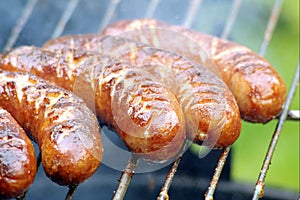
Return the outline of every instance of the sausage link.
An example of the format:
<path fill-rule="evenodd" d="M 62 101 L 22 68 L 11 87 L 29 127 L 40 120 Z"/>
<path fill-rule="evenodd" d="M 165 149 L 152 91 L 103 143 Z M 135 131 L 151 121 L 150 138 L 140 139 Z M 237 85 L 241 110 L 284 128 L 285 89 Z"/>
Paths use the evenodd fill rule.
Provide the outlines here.
<path fill-rule="evenodd" d="M 70 185 L 79 184 L 91 176 L 99 167 L 102 156 L 102 145 L 97 120 L 91 110 L 87 108 L 83 100 L 77 97 L 71 93 L 58 87 L 51 85 L 43 80 L 31 74 L 23 73 L 0 71 L 0 105 L 7 110 L 32 137 L 39 145 L 42 157 L 42 163 L 47 176 L 55 182 L 61 185 Z"/>
<path fill-rule="evenodd" d="M 116 62 L 99 70 L 96 76 L 98 88 L 95 96 L 97 100 L 96 103 L 96 108 L 98 115 L 105 123 L 114 127 L 129 149 L 135 153 L 142 154 L 144 158 L 154 161 L 165 161 L 179 154 L 185 140 L 185 125 L 180 106 L 175 96 L 168 89 L 158 82 L 151 79 L 150 76 L 140 71 L 133 70 L 133 66 L 125 63 Z"/>
<path fill-rule="evenodd" d="M 241 128 L 241 121 L 238 107 L 234 98 L 224 83 L 218 78 L 206 69 L 202 67 L 194 65 L 183 57 L 170 52 L 154 48 L 132 41 L 121 38 L 109 38 L 101 40 L 99 35 L 76 35 L 74 36 L 66 36 L 52 40 L 45 44 L 43 48 L 52 49 L 56 49 L 59 43 L 65 44 L 64 48 L 70 47 L 72 43 L 81 44 L 75 47 L 81 49 L 91 51 L 95 51 L 112 56 L 118 55 L 115 59 L 129 62 L 136 66 L 142 67 L 157 78 L 171 89 L 181 103 L 185 115 L 187 126 L 187 131 L 189 138 L 198 143 L 202 143 L 206 140 L 205 144 L 214 147 L 225 147 L 230 145 L 238 138 Z M 98 43 L 87 41 L 98 40 Z"/>
<path fill-rule="evenodd" d="M 82 50 L 89 51 L 93 51 L 98 45 L 105 37 L 101 37 L 103 36 L 99 34 L 77 34 L 76 36 L 72 35 L 67 35 L 52 39 L 48 40 L 43 46 L 43 49 L 52 50 L 71 49 Z"/>
<path fill-rule="evenodd" d="M 207 35 L 191 30 L 186 29 L 182 27 L 168 24 L 163 22 L 152 19 L 139 19 L 135 20 L 126 20 L 114 23 L 105 28 L 102 32 L 102 36 L 109 35 L 122 35 L 122 38 L 132 34 L 122 34 L 127 31 L 129 31 L 146 28 L 161 28 L 177 32 L 193 40 L 203 48 L 215 63 L 222 78 L 233 93 L 237 101 L 243 119 L 252 122 L 256 122 L 265 123 L 277 116 L 281 110 L 286 97 L 286 87 L 284 82 L 280 76 L 271 65 L 266 60 L 249 49 L 245 47 L 235 43 L 215 37 Z M 158 36 L 155 31 L 142 31 L 134 35 L 135 39 L 144 43 L 146 38 L 148 43 L 155 46 L 165 38 L 157 38 Z M 188 54 L 193 50 L 183 47 Z"/>
<path fill-rule="evenodd" d="M 36 172 L 36 160 L 34 152 L 34 148 L 30 140 L 24 131 L 16 121 L 7 111 L 0 107 L 0 199 L 7 198 L 7 199 L 17 197 L 23 194 L 30 186 L 33 183 Z"/>
<path fill-rule="evenodd" d="M 119 59 L 133 64 L 150 73 L 163 83 L 168 86 L 171 91 L 175 94 L 179 101 L 184 112 L 187 125 L 187 131 L 189 138 L 195 142 L 211 146 L 217 148 L 222 148 L 231 145 L 239 136 L 241 128 L 241 120 L 237 104 L 232 94 L 224 83 L 216 76 L 206 69 L 199 66 L 194 65 L 190 62 L 181 56 L 167 51 L 149 47 L 139 47 L 141 44 L 126 40 L 118 39 L 117 45 L 123 40 L 122 49 L 129 44 L 129 51 L 125 53 L 121 53 Z M 118 52 L 117 48 L 113 47 L 116 52 Z M 135 43 L 137 47 L 133 48 Z"/>
<path fill-rule="evenodd" d="M 78 94 L 88 102 L 92 93 L 95 102 L 89 103 L 90 107 L 94 105 L 98 116 L 102 122 L 116 129 L 117 132 L 129 149 L 135 153 L 142 154 L 147 159 L 163 161 L 175 156 L 179 153 L 185 141 L 185 125 L 180 106 L 175 96 L 164 86 L 143 73 L 134 70 L 132 66 L 125 63 L 110 63 L 110 59 L 90 52 L 82 52 L 68 49 L 53 51 L 46 51 L 36 47 L 19 47 L 2 55 L 1 60 L 0 68 L 12 71 L 28 71 L 52 82 L 64 88 L 72 91 L 78 87 L 82 88 Z M 90 94 L 85 95 L 86 88 L 90 88 Z M 83 79 L 84 87 L 78 79 Z M 92 80 L 84 80 L 89 76 Z M 117 96 L 122 93 L 124 96 Z M 90 85 L 94 85 L 92 89 Z"/>

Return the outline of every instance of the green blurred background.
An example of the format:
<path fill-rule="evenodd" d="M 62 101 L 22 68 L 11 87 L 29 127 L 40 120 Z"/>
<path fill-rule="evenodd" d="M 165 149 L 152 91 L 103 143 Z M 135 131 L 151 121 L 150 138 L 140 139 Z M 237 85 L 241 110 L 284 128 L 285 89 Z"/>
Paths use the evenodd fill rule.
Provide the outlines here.
<path fill-rule="evenodd" d="M 288 0 L 284 1 L 280 17 L 273 36 L 268 48 L 265 56 L 281 74 L 286 83 L 289 90 L 299 59 L 299 0 Z M 266 152 L 278 120 L 274 120 L 266 125 L 243 123 L 242 135 L 234 145 L 233 158 L 232 179 L 238 181 L 246 181 L 251 183 L 255 183 L 261 168 L 265 153 L 258 152 Z M 269 171 L 266 178 L 266 185 L 274 187 L 287 187 L 294 190 L 299 191 L 299 121 L 287 121 L 283 127 L 272 161 Z M 297 91 L 290 108 L 299 110 L 299 82 L 298 84 Z M 264 1 L 266 3 L 271 1 Z"/>
<path fill-rule="evenodd" d="M 282 76 L 287 86 L 288 92 L 299 61 L 299 0 L 285 0 L 282 6 L 281 14 L 265 55 L 264 55 Z M 264 125 L 243 122 L 242 131 L 241 135 L 233 147 L 232 153 L 233 157 L 231 165 L 232 165 L 231 176 L 234 181 L 246 183 L 254 185 L 256 182 L 270 142 L 276 126 L 277 120 L 274 120 Z M 299 192 L 299 121 L 287 121 L 284 125 L 266 179 L 266 187 L 287 188 Z M 258 52 L 274 1 L 244 0 L 241 6 L 241 10 L 233 27 L 229 38 Z M 299 110 L 299 85 L 298 83 L 297 91 L 290 108 L 291 109 Z M 191 150 L 196 152 L 198 147 L 192 146 Z M 205 28 L 205 24 L 200 26 Z"/>
<path fill-rule="evenodd" d="M 289 90 L 299 59 L 299 0 L 287 0 L 284 1 L 280 17 L 265 56 L 281 74 Z M 265 125 L 247 123 L 243 123 L 242 133 L 239 139 L 233 146 L 232 179 L 238 181 L 244 181 L 252 183 L 256 182 L 261 167 L 277 122 L 277 119 Z M 287 187 L 294 190 L 299 191 L 299 121 L 287 121 L 284 126 L 279 139 L 266 180 L 266 185 L 274 187 Z M 299 110 L 299 86 L 298 84 L 296 95 L 293 100 L 291 108 Z M 251 45 L 250 39 L 242 41 L 247 41 Z M 270 3 L 272 1 L 265 1 L 266 4 Z"/>

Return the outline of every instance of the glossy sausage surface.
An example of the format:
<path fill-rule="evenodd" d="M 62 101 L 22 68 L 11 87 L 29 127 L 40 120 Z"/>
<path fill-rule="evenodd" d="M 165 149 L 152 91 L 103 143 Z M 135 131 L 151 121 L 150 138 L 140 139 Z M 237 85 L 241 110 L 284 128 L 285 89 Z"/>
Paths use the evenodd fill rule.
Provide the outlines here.
<path fill-rule="evenodd" d="M 222 78 L 233 93 L 239 106 L 242 117 L 246 120 L 252 122 L 258 122 L 265 123 L 277 116 L 281 110 L 286 97 L 286 88 L 285 84 L 280 76 L 267 60 L 266 60 L 249 49 L 241 45 L 232 42 L 184 28 L 179 26 L 172 25 L 152 19 L 139 19 L 135 20 L 126 20 L 114 23 L 109 25 L 102 31 L 102 35 L 122 35 L 122 37 L 126 37 L 130 35 L 131 39 L 135 39 L 142 42 L 146 42 L 155 46 L 163 41 L 155 30 L 156 28 L 174 31 L 191 39 L 200 45 L 207 53 L 215 63 Z M 146 28 L 135 34 L 126 34 L 124 32 L 141 29 Z M 193 50 L 185 48 L 187 54 Z M 152 29 L 150 32 L 148 28 Z"/>
<path fill-rule="evenodd" d="M 125 63 L 111 62 L 108 57 L 103 56 L 89 52 L 65 49 L 50 52 L 36 47 L 19 47 L 1 56 L 0 67 L 3 69 L 13 71 L 27 71 L 46 79 L 64 88 L 72 91 L 76 90 L 80 90 L 78 95 L 89 101 L 90 106 L 94 106 L 98 116 L 102 122 L 115 128 L 129 149 L 135 153 L 141 154 L 149 159 L 163 161 L 176 156 L 180 151 L 185 141 L 185 126 L 179 104 L 175 96 L 164 86 L 158 82 L 153 80 L 142 72 L 134 70 L 133 66 Z M 90 103 L 91 99 L 96 100 Z"/>
<path fill-rule="evenodd" d="M 91 176 L 96 171 L 100 164 L 102 156 L 102 146 L 97 119 L 90 109 L 86 105 L 83 100 L 74 95 L 70 92 L 56 86 L 52 85 L 40 78 L 28 73 L 23 73 L 0 71 L 0 105 L 12 114 L 12 115 L 18 122 L 33 138 L 39 145 L 42 157 L 42 163 L 45 171 L 48 177 L 55 182 L 62 185 L 72 185 L 81 183 Z"/>
<path fill-rule="evenodd" d="M 30 186 L 33 183 L 36 172 L 36 160 L 34 152 L 34 148 L 30 140 L 20 125 L 16 121 L 7 111 L 0 107 L 0 199 L 5 198 L 13 198 L 23 194 Z"/>
<path fill-rule="evenodd" d="M 134 66 L 138 66 L 152 75 L 169 87 L 177 97 L 185 114 L 187 126 L 187 131 L 189 138 L 198 143 L 202 143 L 206 140 L 205 144 L 214 147 L 225 147 L 230 145 L 238 138 L 241 128 L 240 114 L 235 100 L 231 93 L 221 80 L 206 69 L 202 67 L 193 64 L 183 57 L 173 53 L 152 47 L 133 41 L 121 38 L 104 38 L 101 43 L 101 36 L 97 35 L 76 35 L 74 36 L 66 36 L 50 41 L 44 45 L 44 48 L 55 50 L 57 47 L 62 48 L 59 44 L 64 44 L 66 49 L 74 44 L 80 44 L 75 48 L 91 51 L 96 51 L 113 57 L 118 60 L 132 63 Z M 89 42 L 93 38 L 99 38 L 97 42 Z"/>
<path fill-rule="evenodd" d="M 195 142 L 218 148 L 222 148 L 231 145 L 239 136 L 241 128 L 241 120 L 238 107 L 234 98 L 225 84 L 216 76 L 206 69 L 193 64 L 181 56 L 167 51 L 149 47 L 138 47 L 141 45 L 131 41 L 123 40 L 122 48 L 128 44 L 129 51 L 121 53 L 117 59 L 131 63 L 135 66 L 137 66 L 146 71 L 153 76 L 169 87 L 169 88 L 176 96 L 179 101 L 184 113 L 187 126 L 187 131 L 189 138 Z M 120 46 L 122 38 L 116 43 Z M 117 47 L 111 47 L 116 51 Z"/>
<path fill-rule="evenodd" d="M 78 50 L 89 51 L 93 51 L 105 37 L 104 35 L 104 37 L 100 34 L 79 34 L 75 35 L 67 35 L 52 39 L 48 40 L 43 46 L 42 48 L 44 49 L 51 50 L 73 49 Z"/>
<path fill-rule="evenodd" d="M 115 128 L 129 149 L 135 153 L 142 154 L 145 158 L 156 161 L 164 161 L 174 157 L 179 153 L 185 141 L 185 124 L 179 103 L 174 95 L 164 86 L 157 81 L 155 81 L 148 75 L 141 71 L 133 69 L 132 65 L 124 63 L 116 62 L 102 68 L 96 75 L 97 79 L 98 87 L 96 95 L 96 110 L 101 119 Z"/>

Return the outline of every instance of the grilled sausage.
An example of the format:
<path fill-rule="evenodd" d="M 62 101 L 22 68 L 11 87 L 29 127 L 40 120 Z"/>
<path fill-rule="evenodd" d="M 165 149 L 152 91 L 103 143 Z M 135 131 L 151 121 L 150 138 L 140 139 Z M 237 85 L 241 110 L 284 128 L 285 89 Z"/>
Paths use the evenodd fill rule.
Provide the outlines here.
<path fill-rule="evenodd" d="M 100 163 L 102 155 L 102 147 L 97 120 L 91 110 L 87 108 L 83 100 L 77 97 L 70 92 L 49 84 L 42 79 L 27 73 L 10 72 L 0 71 L 0 105 L 7 110 L 32 137 L 39 145 L 42 157 L 42 163 L 47 176 L 60 185 L 70 185 L 79 184 L 91 176 L 96 170 Z"/>
<path fill-rule="evenodd" d="M 123 63 L 117 63 L 107 64 L 110 62 L 108 58 L 89 52 L 81 52 L 67 49 L 53 52 L 46 51 L 35 47 L 19 47 L 8 52 L 2 55 L 0 68 L 15 71 L 27 71 L 49 80 L 64 88 L 72 91 L 78 87 L 84 88 L 77 94 L 83 97 L 87 94 L 83 92 L 90 88 L 90 94 L 94 95 L 95 102 L 88 103 L 94 105 L 98 116 L 102 122 L 115 128 L 129 149 L 134 153 L 143 154 L 143 157 L 155 161 L 163 161 L 173 157 L 179 153 L 185 140 L 185 126 L 179 104 L 175 96 L 167 89 L 164 86 L 143 73 L 133 70 L 133 66 Z M 84 86 L 78 79 L 82 79 Z M 91 95 L 88 95 L 87 102 Z"/>
<path fill-rule="evenodd" d="M 151 76 L 139 71 L 132 69 L 132 66 L 122 62 L 117 62 L 100 69 L 97 76 L 97 82 L 99 87 L 95 96 L 97 100 L 96 103 L 96 110 L 100 117 L 108 124 L 113 126 L 117 131 L 129 149 L 135 153 L 142 154 L 144 158 L 154 161 L 165 161 L 179 154 L 185 140 L 185 125 L 180 106 L 175 96 L 168 89 L 158 82 L 151 79 Z"/>
<path fill-rule="evenodd" d="M 51 40 L 44 45 L 45 48 L 54 50 L 58 48 L 66 48 L 70 47 L 74 48 L 83 49 L 89 51 L 96 51 L 111 56 L 115 56 L 116 59 L 132 63 L 136 66 L 141 67 L 169 87 L 179 100 L 183 109 L 187 123 L 187 131 L 189 138 L 198 143 L 216 147 L 225 147 L 230 145 L 238 138 L 241 128 L 241 123 L 239 111 L 236 102 L 231 93 L 221 80 L 220 80 L 205 68 L 194 65 L 190 62 L 177 54 L 158 49 L 152 48 L 146 45 L 122 38 L 103 38 L 101 41 L 102 36 L 98 35 L 75 35 L 71 36 L 64 36 L 60 38 Z M 72 44 L 79 44 L 75 46 Z"/>
<path fill-rule="evenodd" d="M 30 186 L 33 183 L 36 172 L 36 160 L 34 152 L 34 148 L 30 140 L 24 131 L 11 115 L 4 109 L 0 108 L 0 199 L 7 198 L 13 198 L 22 195 Z"/>
<path fill-rule="evenodd" d="M 237 101 L 243 119 L 252 122 L 258 122 L 265 123 L 277 116 L 281 110 L 286 97 L 286 86 L 279 74 L 275 70 L 266 60 L 249 49 L 245 47 L 232 42 L 215 37 L 207 35 L 178 26 L 170 25 L 166 23 L 152 19 L 139 19 L 137 20 L 127 20 L 114 23 L 105 28 L 102 32 L 102 35 L 122 35 L 122 37 L 130 37 L 139 41 L 147 42 L 154 46 L 161 46 L 166 36 L 160 38 L 160 35 L 153 29 L 160 28 L 175 31 L 195 41 L 205 50 L 215 63 L 222 78 L 233 93 Z M 135 34 L 123 34 L 121 33 L 144 28 L 151 28 L 152 30 L 147 29 L 141 30 Z M 192 50 L 187 47 L 182 42 L 183 48 L 188 55 Z M 174 37 L 172 40 L 177 41 Z"/>
<path fill-rule="evenodd" d="M 48 40 L 43 46 L 43 49 L 52 50 L 71 49 L 88 51 L 92 51 L 99 46 L 99 43 L 106 37 L 103 37 L 99 34 L 78 34 L 76 35 L 67 35 L 52 39 Z"/>
<path fill-rule="evenodd" d="M 148 65 L 145 70 L 154 75 L 160 80 L 170 87 L 170 88 L 176 95 L 180 103 L 185 114 L 188 135 L 190 139 L 197 143 L 206 145 L 218 148 L 226 147 L 234 143 L 240 134 L 241 126 L 241 119 L 237 104 L 232 94 L 227 87 L 221 80 L 204 68 L 197 67 L 182 57 L 176 54 L 154 48 L 139 48 L 134 51 L 130 51 L 127 55 L 122 56 L 122 59 L 128 60 L 138 66 Z M 175 74 L 174 78 L 170 78 L 170 74 Z"/>

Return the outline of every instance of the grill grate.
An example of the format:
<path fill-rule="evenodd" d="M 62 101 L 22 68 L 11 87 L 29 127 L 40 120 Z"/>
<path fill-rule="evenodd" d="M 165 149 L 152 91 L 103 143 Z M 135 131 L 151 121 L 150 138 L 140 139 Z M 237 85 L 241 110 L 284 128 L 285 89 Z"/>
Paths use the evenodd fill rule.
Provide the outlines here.
<path fill-rule="evenodd" d="M 286 120 L 295 120 L 299 121 L 299 110 L 289 110 L 289 108 L 299 81 L 299 63 L 285 104 L 277 124 L 268 150 L 265 157 L 253 194 L 253 199 L 258 199 L 262 197 L 265 179 L 282 127 L 282 126 Z M 15 26 L 12 30 L 6 43 L 4 46 L 3 50 L 7 50 L 12 48 L 18 39 L 38 2 L 38 0 L 28 0 L 19 19 L 17 21 Z M 275 0 L 265 31 L 263 40 L 260 46 L 259 54 L 263 56 L 267 50 L 268 45 L 272 37 L 272 35 L 276 26 L 282 5 L 282 0 Z M 135 169 L 138 163 L 138 159 L 136 157 L 132 156 L 127 166 L 120 179 L 120 182 L 118 188 L 115 192 L 113 199 L 123 199 L 125 195 Z M 52 32 L 51 39 L 62 35 L 73 14 L 73 13 L 78 6 L 80 0 L 70 0 L 65 9 Z M 230 151 L 230 146 L 229 148 L 224 149 L 220 157 L 213 176 L 205 196 L 206 199 L 213 199 L 214 193 L 220 177 L 223 168 Z M 222 32 L 221 37 L 225 39 L 229 37 L 233 26 L 240 10 L 242 2 L 241 0 L 233 0 L 231 4 L 231 9 Z M 197 13 L 203 4 L 204 0 L 190 0 L 186 11 L 183 18 L 182 26 L 190 28 L 196 19 Z M 179 164 L 183 157 L 179 157 L 172 165 L 167 175 L 158 198 L 156 199 L 167 199 L 168 195 L 168 191 L 171 185 Z M 99 22 L 99 31 L 116 17 L 115 15 L 118 10 L 118 6 L 121 2 L 121 0 L 111 0 L 107 6 L 106 13 Z M 161 2 L 158 0 L 151 0 L 146 10 L 145 15 L 140 17 L 151 17 L 155 16 L 155 12 L 159 7 Z M 76 190 L 76 187 L 70 187 L 65 199 L 72 199 L 73 195 Z"/>
<path fill-rule="evenodd" d="M 77 6 L 79 0 L 70 0 L 69 3 L 66 8 L 62 16 L 58 22 L 56 27 L 55 28 L 51 37 L 51 38 L 55 38 L 60 36 L 65 28 L 66 25 L 72 15 L 72 14 Z"/>
<path fill-rule="evenodd" d="M 188 10 L 187 9 L 185 19 L 182 25 L 183 26 L 187 28 L 191 28 L 190 27 L 194 20 L 196 15 L 197 10 L 199 9 L 202 3 L 202 0 L 192 0 L 189 5 Z"/>
<path fill-rule="evenodd" d="M 254 193 L 253 198 L 253 199 L 258 199 L 262 197 L 264 193 L 264 183 L 266 176 L 268 170 L 271 163 L 271 160 L 275 150 L 276 145 L 278 141 L 280 133 L 281 133 L 282 127 L 286 119 L 288 111 L 289 108 L 294 95 L 299 81 L 299 72 L 300 74 L 299 67 L 299 63 L 291 86 L 289 93 L 281 114 L 278 122 L 276 126 L 274 134 L 270 143 L 270 145 L 267 154 L 266 154 L 264 162 L 260 172 L 259 177 L 256 184 Z"/>
<path fill-rule="evenodd" d="M 9 38 L 4 48 L 4 50 L 7 50 L 12 48 L 19 36 L 32 12 L 38 0 L 29 0 L 23 10 L 23 12 L 21 16 L 17 22 L 15 27 L 13 28 Z"/>

